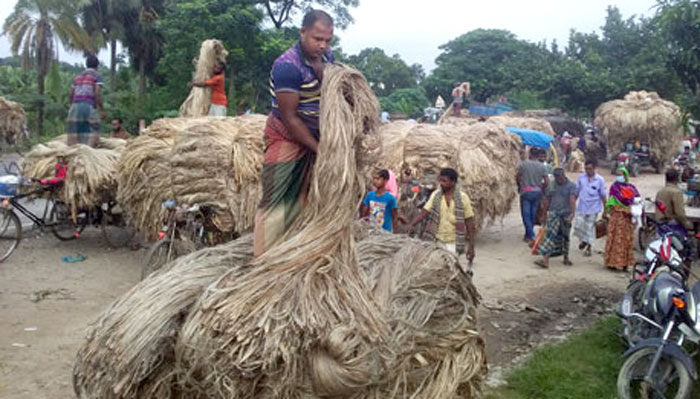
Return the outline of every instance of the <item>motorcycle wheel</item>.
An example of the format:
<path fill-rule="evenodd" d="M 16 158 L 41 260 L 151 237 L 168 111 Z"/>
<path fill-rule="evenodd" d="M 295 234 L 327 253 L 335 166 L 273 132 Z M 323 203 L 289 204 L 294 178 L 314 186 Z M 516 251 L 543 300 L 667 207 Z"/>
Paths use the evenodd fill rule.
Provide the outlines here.
<path fill-rule="evenodd" d="M 635 317 L 627 319 L 622 319 L 623 327 L 621 335 L 628 347 L 632 347 L 647 338 L 652 338 L 657 331 L 647 323 Z M 634 313 L 641 313 L 643 306 L 642 302 L 644 293 L 647 285 L 646 282 L 635 280 L 629 284 L 625 296 L 629 295 L 633 304 L 631 310 Z"/>
<path fill-rule="evenodd" d="M 692 388 L 690 375 L 680 360 L 665 355 L 661 357 L 656 370 L 652 377 L 654 385 L 647 383 L 644 378 L 655 354 L 657 347 L 649 347 L 638 350 L 625 360 L 618 375 L 617 388 L 619 398 L 624 399 L 649 398 L 685 399 L 689 397 Z"/>

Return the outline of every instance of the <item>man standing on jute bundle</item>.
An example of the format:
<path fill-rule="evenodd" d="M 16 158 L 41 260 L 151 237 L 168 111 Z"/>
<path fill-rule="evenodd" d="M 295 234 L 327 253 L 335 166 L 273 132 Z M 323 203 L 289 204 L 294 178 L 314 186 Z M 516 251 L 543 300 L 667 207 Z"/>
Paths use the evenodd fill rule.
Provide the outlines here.
<path fill-rule="evenodd" d="M 440 189 L 434 191 L 420 213 L 411 223 L 411 229 L 429 216 L 429 220 L 426 230 L 429 237 L 440 244 L 446 249 L 458 255 L 465 254 L 468 261 L 472 262 L 475 256 L 475 250 L 474 245 L 476 233 L 473 212 L 469 196 L 457 187 L 458 174 L 454 169 L 446 168 L 440 171 L 439 177 Z"/>
<path fill-rule="evenodd" d="M 324 66 L 335 61 L 330 50 L 333 33 L 333 19 L 326 13 L 319 10 L 312 10 L 304 16 L 299 41 L 279 57 L 273 64 L 270 82 L 272 97 L 272 110 L 267 121 L 264 134 L 266 147 L 262 172 L 263 194 L 255 219 L 254 238 L 254 257 L 261 255 L 281 238 L 300 213 L 309 190 L 310 175 L 318 148 L 321 88 Z"/>
<path fill-rule="evenodd" d="M 96 147 L 101 131 L 101 121 L 107 118 L 103 107 L 101 90 L 103 82 L 102 77 L 98 74 L 97 69 L 99 65 L 99 61 L 95 55 L 90 54 L 86 58 L 86 63 L 87 69 L 76 76 L 73 81 L 70 93 L 70 107 L 67 119 L 67 125 L 66 130 L 67 136 L 67 144 L 72 146 L 79 143 L 88 145 L 92 147 Z"/>

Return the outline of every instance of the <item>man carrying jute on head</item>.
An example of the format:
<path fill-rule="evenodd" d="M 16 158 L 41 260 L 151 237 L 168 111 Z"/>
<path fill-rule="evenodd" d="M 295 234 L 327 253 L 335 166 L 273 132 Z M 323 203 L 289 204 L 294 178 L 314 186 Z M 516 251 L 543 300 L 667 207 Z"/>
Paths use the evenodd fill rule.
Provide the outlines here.
<path fill-rule="evenodd" d="M 301 211 L 308 193 L 310 176 L 318 146 L 321 85 L 325 65 L 335 61 L 329 47 L 333 36 L 333 20 L 326 12 L 312 9 L 303 19 L 299 42 L 282 54 L 273 64 L 270 81 L 272 96 L 272 110 L 266 123 L 264 136 L 266 145 L 262 172 L 263 194 L 255 219 L 254 240 L 254 257 L 259 256 L 278 241 L 289 228 Z"/>

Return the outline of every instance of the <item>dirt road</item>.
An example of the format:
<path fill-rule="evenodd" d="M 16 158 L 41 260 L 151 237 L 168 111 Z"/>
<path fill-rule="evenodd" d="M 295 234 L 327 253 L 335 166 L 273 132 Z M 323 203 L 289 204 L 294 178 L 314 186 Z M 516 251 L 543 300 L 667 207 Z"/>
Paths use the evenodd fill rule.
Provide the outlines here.
<path fill-rule="evenodd" d="M 88 326 L 108 304 L 135 284 L 140 276 L 140 261 L 146 251 L 109 250 L 96 229 L 89 229 L 80 239 L 67 243 L 58 241 L 50 234 L 30 233 L 13 255 L 5 262 L 0 264 L 0 397 L 8 399 L 72 398 L 71 371 L 76 352 Z M 602 255 L 585 258 L 572 248 L 573 267 L 562 266 L 559 259 L 553 259 L 547 271 L 533 265 L 534 258 L 521 240 L 523 234 L 517 202 L 512 211 L 502 222 L 488 228 L 478 236 L 474 280 L 484 300 L 480 313 L 482 333 L 486 339 L 490 362 L 494 366 L 505 365 L 540 341 L 557 339 L 593 319 L 608 308 L 626 285 L 627 275 L 606 271 L 602 265 Z M 646 174 L 633 180 L 644 196 L 653 196 L 663 183 L 663 176 Z M 85 261 L 77 263 L 62 263 L 61 257 L 79 252 L 87 256 Z M 601 170 L 607 181 L 611 180 L 609 174 Z M 601 249 L 604 244 L 601 240 L 596 249 Z M 491 367 L 496 373 L 500 367 Z"/>

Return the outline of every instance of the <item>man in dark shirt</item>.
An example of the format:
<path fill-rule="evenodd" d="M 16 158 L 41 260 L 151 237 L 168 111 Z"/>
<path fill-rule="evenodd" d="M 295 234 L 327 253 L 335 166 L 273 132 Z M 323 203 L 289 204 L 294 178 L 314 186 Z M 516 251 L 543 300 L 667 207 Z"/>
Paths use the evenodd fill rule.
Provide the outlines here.
<path fill-rule="evenodd" d="M 548 190 L 544 204 L 547 216 L 545 231 L 545 237 L 538 247 L 538 252 L 544 258 L 535 262 L 539 266 L 545 268 L 549 268 L 549 258 L 562 255 L 564 265 L 572 265 L 568 257 L 569 249 L 570 233 L 573 219 L 575 214 L 577 195 L 578 190 L 576 185 L 567 178 L 563 168 L 555 168 L 554 173 L 555 182 Z"/>
<path fill-rule="evenodd" d="M 324 67 L 334 61 L 330 48 L 333 32 L 333 20 L 326 12 L 312 9 L 303 19 L 299 42 L 282 54 L 273 64 L 270 80 L 270 92 L 272 96 L 272 109 L 265 127 L 265 150 L 262 176 L 263 194 L 255 220 L 254 243 L 254 256 L 258 257 L 279 240 L 298 216 L 308 193 L 310 175 L 320 135 L 319 124 L 320 101 Z"/>

